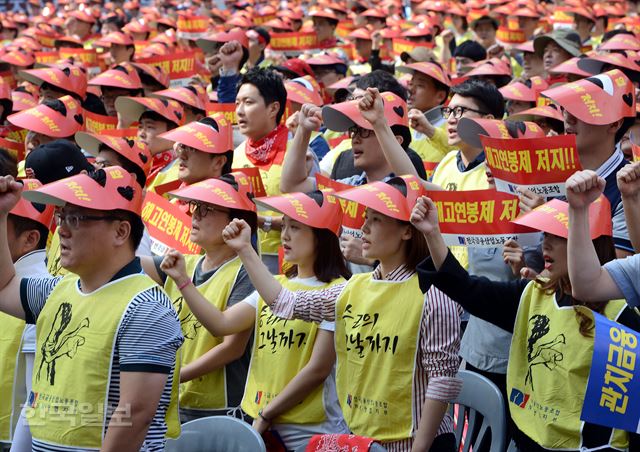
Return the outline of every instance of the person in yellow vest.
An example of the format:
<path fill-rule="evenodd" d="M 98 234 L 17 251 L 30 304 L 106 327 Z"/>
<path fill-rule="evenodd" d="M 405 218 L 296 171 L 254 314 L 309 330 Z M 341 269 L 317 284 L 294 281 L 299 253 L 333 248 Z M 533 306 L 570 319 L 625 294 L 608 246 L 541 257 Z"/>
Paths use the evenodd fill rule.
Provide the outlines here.
<path fill-rule="evenodd" d="M 427 173 L 427 177 L 431 177 L 438 164 L 450 150 L 447 140 L 446 121 L 442 114 L 442 106 L 448 99 L 451 82 L 448 74 L 437 62 L 420 62 L 397 67 L 398 72 L 411 74 L 411 79 L 409 83 L 409 97 L 407 103 L 410 110 L 409 117 L 412 128 L 412 148 L 422 158 Z"/>
<path fill-rule="evenodd" d="M 254 344 L 250 368 L 241 408 L 254 420 L 254 428 L 263 435 L 269 429 L 276 431 L 288 450 L 298 450 L 313 434 L 336 433 L 348 433 L 335 394 L 335 377 L 332 371 L 335 362 L 334 339 L 335 323 L 323 322 L 318 325 L 299 321 L 282 322 L 272 314 L 269 308 L 256 292 L 240 303 L 222 312 L 196 293 L 189 284 L 184 258 L 176 252 L 170 252 L 161 267 L 183 289 L 182 294 L 199 321 L 215 336 L 234 334 L 254 326 Z M 283 286 L 293 290 L 316 291 L 343 283 L 350 275 L 340 251 L 338 237 L 342 215 L 339 203 L 333 194 L 317 191 L 306 194 L 294 193 L 279 197 L 255 198 L 258 205 L 283 214 L 282 240 L 286 265 L 285 274 L 275 277 Z M 253 249 L 248 252 L 257 258 Z M 266 267 L 258 263 L 264 272 Z"/>
<path fill-rule="evenodd" d="M 158 285 L 144 274 L 134 252 L 142 235 L 143 225 L 140 217 L 142 190 L 133 176 L 120 167 L 112 167 L 89 174 L 81 174 L 49 184 L 35 190 L 22 191 L 22 186 L 9 176 L 0 179 L 0 235 L 4 237 L 7 229 L 7 214 L 22 196 L 29 201 L 56 205 L 55 218 L 61 240 L 61 263 L 70 273 L 60 278 L 20 278 L 16 276 L 6 240 L 0 248 L 0 310 L 36 326 L 36 352 L 31 393 L 28 402 L 33 448 L 37 450 L 163 450 L 165 434 L 174 438 L 179 432 L 176 391 L 172 391 L 176 354 L 183 340 L 178 319 L 170 300 Z"/>
<path fill-rule="evenodd" d="M 416 197 L 423 192 L 419 179 L 414 176 L 404 176 L 384 182 L 378 181 L 336 193 L 338 197 L 367 206 L 363 235 L 363 255 L 380 263 L 373 272 L 355 275 L 347 282 L 316 291 L 308 291 L 291 288 L 269 275 L 250 248 L 248 226 L 238 221 L 232 222 L 225 230 L 225 242 L 238 252 L 260 296 L 276 316 L 286 319 L 300 319 L 317 323 L 324 320 L 335 321 L 336 383 L 338 399 L 348 427 L 352 433 L 376 439 L 390 451 L 455 451 L 455 440 L 452 433 L 452 422 L 446 408 L 459 392 L 462 383 L 455 377 L 459 366 L 458 350 L 459 344 L 460 310 L 453 301 L 434 288 L 425 295 L 421 293 L 415 268 L 427 252 L 425 239 L 408 221 Z"/>
<path fill-rule="evenodd" d="M 236 114 L 240 133 L 248 138 L 234 150 L 234 166 L 238 168 L 255 167 L 259 168 L 267 195 L 273 196 L 281 194 L 280 185 L 281 174 L 288 141 L 288 130 L 282 122 L 286 104 L 287 94 L 282 78 L 273 70 L 260 68 L 252 68 L 242 77 L 236 99 Z M 261 254 L 266 265 L 277 275 L 277 250 L 280 241 L 279 234 L 281 220 L 267 211 L 264 216 L 259 216 L 259 225 L 261 229 L 259 236 Z"/>
<path fill-rule="evenodd" d="M 580 417 L 591 365 L 594 342 L 594 311 L 637 330 L 640 326 L 640 317 L 621 300 L 586 302 L 573 298 L 568 269 L 567 237 L 569 233 L 567 223 L 561 220 L 568 215 L 568 204 L 559 200 L 553 200 L 520 217 L 515 222 L 544 232 L 543 245 L 546 275 L 531 281 L 520 279 L 507 282 L 496 282 L 483 277 L 470 276 L 449 251 L 439 230 L 437 208 L 430 199 L 423 197 L 418 200 L 411 217 L 412 224 L 423 233 L 427 241 L 431 255 L 417 267 L 422 290 L 438 287 L 473 314 L 513 334 L 510 350 L 507 374 L 508 403 L 511 420 L 514 425 L 513 436 L 518 450 L 527 452 L 556 450 L 569 451 L 600 450 L 608 451 L 635 450 L 629 447 L 629 433 L 581 421 Z M 589 240 L 597 250 L 597 258 L 601 264 L 616 259 L 608 201 L 603 196 L 589 215 L 592 228 Z"/>
<path fill-rule="evenodd" d="M 191 281 L 206 302 L 221 310 L 229 309 L 238 304 L 254 290 L 240 260 L 232 249 L 225 245 L 221 233 L 231 219 L 240 218 L 251 224 L 254 237 L 257 231 L 256 207 L 251 200 L 251 185 L 249 179 L 241 173 L 230 173 L 218 179 L 209 178 L 168 194 L 188 203 L 192 218 L 191 241 L 203 248 L 204 255 L 185 255 L 186 268 L 184 281 Z M 252 331 L 250 327 L 226 337 L 209 334 L 190 310 L 181 293 L 183 280 L 177 283 L 160 268 L 163 256 L 141 258 L 143 271 L 163 287 L 171 298 L 180 320 L 185 342 L 181 350 L 180 389 L 180 414 L 183 422 L 207 416 L 220 415 L 239 409 L 244 390 L 251 352 L 249 344 Z"/>
<path fill-rule="evenodd" d="M 26 402 L 31 389 L 31 378 L 35 355 L 35 347 L 36 333 L 34 325 L 26 325 L 23 320 L 2 313 L 0 316 L 3 327 L 0 336 L 0 355 L 2 359 L 2 367 L 0 371 L 0 390 L 4 396 L 0 399 L 0 442 L 11 442 L 11 447 L 14 452 L 22 452 L 31 451 L 31 436 L 26 415 Z M 45 249 L 53 217 L 53 207 L 36 204 L 21 199 L 9 214 L 7 224 L 7 241 L 16 272 L 20 277 L 49 277 L 45 262 L 46 256 Z M 31 189 L 41 187 L 41 183 L 34 179 L 25 179 L 24 184 Z"/>

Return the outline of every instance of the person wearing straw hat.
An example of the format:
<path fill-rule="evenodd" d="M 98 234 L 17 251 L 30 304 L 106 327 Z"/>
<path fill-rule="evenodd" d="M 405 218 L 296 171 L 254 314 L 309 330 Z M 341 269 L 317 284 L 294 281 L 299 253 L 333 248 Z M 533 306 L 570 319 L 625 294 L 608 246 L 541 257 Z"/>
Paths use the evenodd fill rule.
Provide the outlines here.
<path fill-rule="evenodd" d="M 286 319 L 299 319 L 316 322 L 335 321 L 336 387 L 339 402 L 348 427 L 353 434 L 378 439 L 387 450 L 455 451 L 455 440 L 452 431 L 452 421 L 446 407 L 460 392 L 461 382 L 456 377 L 458 366 L 460 310 L 453 301 L 434 288 L 424 295 L 420 292 L 415 266 L 426 254 L 424 238 L 408 221 L 416 198 L 423 193 L 421 184 L 415 176 L 402 176 L 384 182 L 378 181 L 336 193 L 338 197 L 364 205 L 367 209 L 363 229 L 363 256 L 381 262 L 373 272 L 355 275 L 347 282 L 317 291 L 292 290 L 268 273 L 249 246 L 248 226 L 238 221 L 231 222 L 225 230 L 225 242 L 238 252 L 260 296 L 276 316 Z M 377 403 L 377 408 L 368 409 L 370 401 Z M 365 337 L 376 337 L 370 346 Z"/>
<path fill-rule="evenodd" d="M 34 325 L 25 325 L 24 321 L 2 313 L 0 316 L 3 327 L 0 340 L 0 354 L 3 358 L 5 371 L 0 374 L 0 387 L 4 396 L 0 405 L 0 441 L 11 442 L 11 449 L 17 452 L 31 451 L 31 436 L 26 416 L 28 396 L 31 390 L 32 372 L 35 356 L 36 329 Z M 7 241 L 16 272 L 20 277 L 49 277 L 45 262 L 46 256 L 45 250 L 53 218 L 53 206 L 31 203 L 22 198 L 10 212 L 7 221 Z M 35 179 L 24 179 L 23 184 L 32 190 L 43 185 Z M 24 381 L 16 380 L 24 375 Z M 20 404 L 24 404 L 20 410 Z"/>
<path fill-rule="evenodd" d="M 516 447 L 522 451 L 537 451 L 630 450 L 630 433 L 584 422 L 579 418 L 591 366 L 594 337 L 591 330 L 594 326 L 593 311 L 637 330 L 640 326 L 640 316 L 619 299 L 598 298 L 598 302 L 590 302 L 571 296 L 577 287 L 569 278 L 567 262 L 574 258 L 567 247 L 568 227 L 565 220 L 569 209 L 567 203 L 556 199 L 525 214 L 513 222 L 545 233 L 542 246 L 547 276 L 530 281 L 524 278 L 506 282 L 498 282 L 468 274 L 449 251 L 439 230 L 437 207 L 428 197 L 420 197 L 411 215 L 411 223 L 425 236 L 431 255 L 417 267 L 422 290 L 437 287 L 473 314 L 513 334 L 511 343 L 507 376 L 508 404 Z M 596 259 L 603 263 L 615 259 L 608 200 L 602 196 L 588 214 L 591 233 L 585 241 L 598 250 Z M 548 416 L 541 416 L 528 406 L 542 406 Z"/>
<path fill-rule="evenodd" d="M 222 312 L 202 297 L 197 297 L 191 286 L 187 284 L 182 293 L 195 316 L 215 336 L 229 335 L 254 328 L 254 342 L 250 368 L 241 408 L 254 420 L 253 426 L 261 435 L 270 430 L 275 431 L 283 441 L 287 450 L 296 450 L 303 445 L 315 434 L 348 433 L 335 393 L 335 377 L 332 372 L 335 360 L 334 341 L 335 323 L 323 322 L 318 325 L 299 321 L 279 322 L 256 291 L 242 302 Z M 316 191 L 305 194 L 293 193 L 284 196 L 256 198 L 255 202 L 260 206 L 284 214 L 281 234 L 286 264 L 285 274 L 276 277 L 280 284 L 292 290 L 317 291 L 344 283 L 351 275 L 340 252 L 338 236 L 342 217 L 340 204 L 332 193 Z M 173 251 L 166 256 L 161 267 L 179 284 L 188 283 L 182 255 Z M 235 218 L 230 224 L 241 223 L 248 231 L 252 228 L 244 221 Z M 254 249 L 241 252 L 257 256 Z M 225 245 L 235 252 L 237 248 L 228 243 Z"/>
<path fill-rule="evenodd" d="M 203 248 L 204 255 L 184 255 L 184 278 L 174 279 L 171 271 L 165 272 L 162 267 L 163 256 L 141 258 L 143 270 L 163 287 L 172 300 L 179 317 L 185 342 L 181 350 L 180 389 L 180 412 L 182 422 L 213 415 L 227 415 L 230 411 L 239 409 L 245 386 L 251 353 L 250 339 L 252 330 L 248 327 L 230 336 L 213 335 L 204 330 L 185 301 L 183 293 L 185 282 L 192 284 L 205 302 L 223 311 L 238 305 L 254 290 L 240 260 L 232 249 L 225 245 L 222 236 L 223 228 L 234 218 L 242 219 L 251 225 L 253 237 L 257 232 L 256 206 L 251 202 L 252 188 L 249 180 L 243 173 L 229 173 L 217 179 L 209 178 L 171 192 L 168 195 L 188 203 L 192 218 L 191 241 Z"/>
<path fill-rule="evenodd" d="M 61 278 L 20 278 L 16 277 L 7 242 L 0 247 L 0 310 L 36 325 L 36 353 L 32 391 L 29 398 L 30 424 L 34 449 L 48 451 L 79 448 L 86 450 L 137 450 L 144 447 L 150 450 L 163 450 L 165 435 L 176 437 L 179 432 L 173 377 L 177 351 L 183 340 L 178 319 L 166 294 L 145 274 L 134 255 L 144 227 L 139 215 L 142 204 L 142 190 L 135 178 L 119 166 L 96 171 L 91 175 L 81 174 L 49 184 L 34 190 L 22 191 L 22 186 L 9 176 L 0 179 L 0 232 L 6 235 L 8 214 L 22 196 L 27 200 L 56 206 L 55 217 L 61 239 L 61 263 L 71 273 Z M 60 422 L 57 413 L 63 413 L 68 422 Z"/>

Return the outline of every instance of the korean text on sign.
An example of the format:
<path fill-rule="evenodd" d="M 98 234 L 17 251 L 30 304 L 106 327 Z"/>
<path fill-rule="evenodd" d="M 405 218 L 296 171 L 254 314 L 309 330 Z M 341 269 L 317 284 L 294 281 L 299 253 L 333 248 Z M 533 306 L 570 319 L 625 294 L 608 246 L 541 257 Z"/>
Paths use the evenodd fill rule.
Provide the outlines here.
<path fill-rule="evenodd" d="M 538 234 L 529 228 L 511 223 L 519 216 L 518 197 L 493 190 L 475 190 L 473 191 L 438 191 L 430 192 L 429 196 L 437 206 L 440 229 L 448 246 L 462 245 L 478 247 L 496 247 L 511 239 L 518 241 L 522 246 L 536 245 L 539 238 Z"/>
<path fill-rule="evenodd" d="M 595 323 L 595 342 L 590 375 L 581 416 L 582 420 L 596 424 L 633 432 L 640 432 L 640 375 L 637 358 L 640 340 L 640 334 L 598 314 L 594 313 Z"/>
<path fill-rule="evenodd" d="M 563 135 L 550 137 L 514 139 L 493 138 L 484 136 L 480 136 L 486 156 L 486 163 L 494 177 L 497 190 L 508 193 L 516 193 L 516 187 L 526 188 L 539 195 L 549 197 L 562 196 L 566 193 L 564 183 L 572 174 L 582 168 L 578 158 L 575 135 Z"/>

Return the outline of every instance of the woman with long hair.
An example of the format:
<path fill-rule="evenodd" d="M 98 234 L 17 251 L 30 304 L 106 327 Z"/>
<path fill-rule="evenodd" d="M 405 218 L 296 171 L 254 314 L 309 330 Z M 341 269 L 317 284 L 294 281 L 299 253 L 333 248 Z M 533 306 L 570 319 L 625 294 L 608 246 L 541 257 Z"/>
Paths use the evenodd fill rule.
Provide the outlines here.
<path fill-rule="evenodd" d="M 580 416 L 591 365 L 594 337 L 593 311 L 636 329 L 640 326 L 640 318 L 621 300 L 587 303 L 573 298 L 567 263 L 568 207 L 564 201 L 553 200 L 518 218 L 515 222 L 544 232 L 542 247 L 546 275 L 531 281 L 524 279 L 505 282 L 495 282 L 483 277 L 470 276 L 460 265 L 448 249 L 439 230 L 437 208 L 429 198 L 423 197 L 417 201 L 411 217 L 412 224 L 425 235 L 431 256 L 419 265 L 418 270 L 421 287 L 426 290 L 433 286 L 438 287 L 472 314 L 513 333 L 507 373 L 507 391 L 514 438 L 519 451 L 536 452 L 553 450 L 572 451 L 596 450 L 612 452 L 629 449 L 630 435 L 626 432 L 581 421 Z M 592 230 L 592 241 L 602 265 L 615 258 L 611 221 L 600 221 Z M 608 200 L 601 198 L 593 213 L 593 218 L 610 219 Z"/>
<path fill-rule="evenodd" d="M 173 250 L 164 259 L 162 268 L 180 287 L 185 300 L 198 320 L 215 336 L 225 336 L 254 327 L 254 346 L 242 404 L 243 411 L 254 420 L 254 428 L 262 434 L 268 430 L 275 431 L 289 451 L 304 445 L 314 434 L 347 432 L 337 400 L 333 370 L 335 360 L 334 337 L 334 322 L 323 322 L 318 325 L 300 321 L 283 321 L 275 316 L 258 293 L 254 293 L 232 308 L 222 311 L 208 302 L 190 283 L 185 270 L 184 258 Z M 254 199 L 258 205 L 283 214 L 281 237 L 285 259 L 289 266 L 285 274 L 276 277 L 279 284 L 294 290 L 316 291 L 341 284 L 351 276 L 340 250 L 338 236 L 342 217 L 339 202 L 330 194 L 316 191 L 308 193 L 293 193 L 282 196 Z M 268 272 L 252 246 L 249 252 L 258 259 L 259 266 Z M 245 228 L 249 239 L 249 228 L 244 221 L 237 219 Z M 227 243 L 236 254 L 238 249 Z M 246 255 L 246 249 L 237 255 Z"/>
<path fill-rule="evenodd" d="M 295 290 L 272 277 L 248 244 L 250 228 L 241 221 L 232 221 L 224 232 L 225 242 L 236 250 L 262 298 L 277 316 L 287 319 L 296 318 L 315 322 L 336 321 L 336 385 L 339 402 L 349 430 L 357 435 L 375 438 L 391 451 L 425 450 L 454 452 L 455 448 L 451 417 L 446 413 L 448 403 L 456 397 L 460 389 L 460 382 L 456 377 L 458 366 L 460 311 L 453 301 L 434 288 L 425 296 L 421 293 L 415 268 L 427 251 L 425 239 L 409 222 L 411 208 L 422 189 L 418 177 L 405 175 L 385 182 L 375 182 L 337 193 L 338 197 L 356 202 L 367 207 L 362 233 L 363 255 L 379 262 L 374 272 L 355 275 L 347 282 L 317 291 Z"/>
<path fill-rule="evenodd" d="M 189 280 L 195 289 L 210 305 L 222 310 L 229 309 L 239 303 L 254 290 L 240 260 L 233 249 L 227 246 L 222 238 L 223 228 L 233 219 L 241 219 L 247 222 L 252 236 L 256 238 L 257 218 L 255 205 L 251 200 L 252 189 L 248 178 L 243 173 L 230 173 L 218 179 L 207 179 L 169 193 L 188 204 L 192 219 L 190 241 L 204 249 L 204 255 L 194 254 L 185 256 L 185 277 L 180 282 Z M 163 258 L 142 257 L 141 261 L 145 272 L 163 287 L 172 300 L 179 317 L 185 341 L 181 349 L 180 390 L 180 414 L 183 422 L 201 417 L 226 414 L 240 406 L 249 365 L 251 329 L 246 328 L 226 337 L 217 337 L 206 331 L 185 302 L 179 286 L 160 267 Z"/>

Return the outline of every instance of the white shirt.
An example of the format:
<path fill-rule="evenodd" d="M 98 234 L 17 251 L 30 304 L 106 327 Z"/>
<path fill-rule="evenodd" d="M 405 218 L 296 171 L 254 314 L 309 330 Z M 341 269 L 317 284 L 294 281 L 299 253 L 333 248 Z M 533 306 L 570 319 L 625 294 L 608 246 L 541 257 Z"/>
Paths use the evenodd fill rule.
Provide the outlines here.
<path fill-rule="evenodd" d="M 24 278 L 51 277 L 47 270 L 46 263 L 46 252 L 43 248 L 26 254 L 18 259 L 14 264 L 16 275 L 20 278 Z M 35 353 L 36 343 L 36 329 L 35 325 L 26 325 L 23 333 L 22 344 L 22 353 Z"/>

